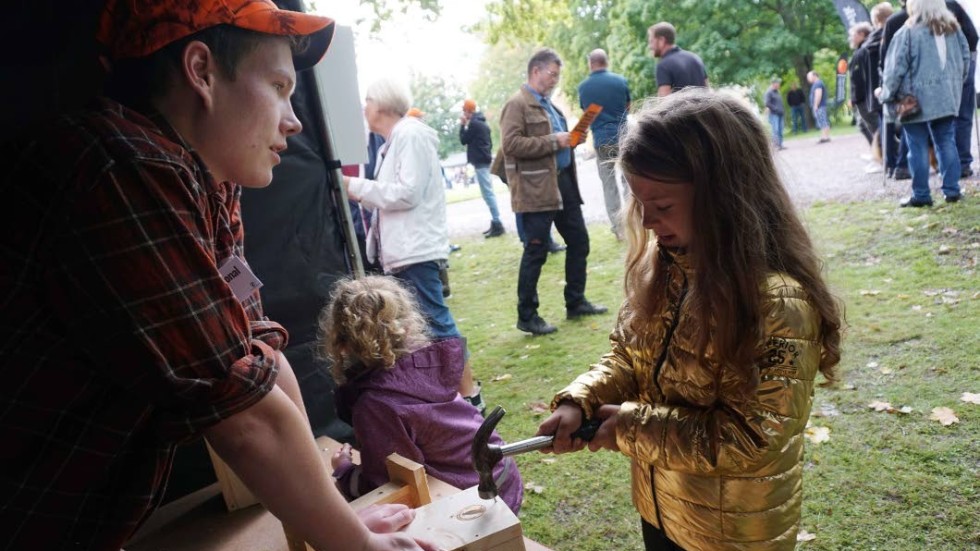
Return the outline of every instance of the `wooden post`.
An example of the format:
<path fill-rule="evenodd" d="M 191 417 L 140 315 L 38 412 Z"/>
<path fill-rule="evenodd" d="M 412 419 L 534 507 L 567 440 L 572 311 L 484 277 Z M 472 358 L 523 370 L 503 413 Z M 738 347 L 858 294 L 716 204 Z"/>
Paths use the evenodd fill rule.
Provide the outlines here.
<path fill-rule="evenodd" d="M 395 503 L 406 505 L 413 508 L 428 504 L 432 501 L 428 485 L 427 477 L 423 466 L 396 454 L 390 454 L 386 460 L 386 465 L 389 475 L 389 482 L 351 502 L 351 506 L 356 510 L 360 510 L 371 505 Z"/>

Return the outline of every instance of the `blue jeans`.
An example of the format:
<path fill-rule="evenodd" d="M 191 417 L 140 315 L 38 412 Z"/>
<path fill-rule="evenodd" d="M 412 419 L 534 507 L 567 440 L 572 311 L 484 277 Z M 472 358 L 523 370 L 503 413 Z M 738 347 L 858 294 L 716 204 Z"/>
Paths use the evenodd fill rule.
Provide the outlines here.
<path fill-rule="evenodd" d="M 792 131 L 794 134 L 798 133 L 801 128 L 803 133 L 807 131 L 807 127 L 805 115 L 805 109 L 804 105 L 791 106 L 792 127 Z"/>
<path fill-rule="evenodd" d="M 474 166 L 477 180 L 479 184 L 482 196 L 490 212 L 492 222 L 500 223 L 499 213 L 496 200 L 495 194 L 492 187 L 492 182 L 489 165 L 483 166 Z"/>
<path fill-rule="evenodd" d="M 956 129 L 955 118 L 951 116 L 919 123 L 906 123 L 903 127 L 909 143 L 908 163 L 912 176 L 912 196 L 916 201 L 931 202 L 931 195 L 929 185 L 929 166 L 928 143 L 931 135 L 939 165 L 939 171 L 942 177 L 942 191 L 946 197 L 958 197 L 960 193 L 959 183 L 960 166 L 955 137 Z"/>
<path fill-rule="evenodd" d="M 439 276 L 439 263 L 433 260 L 411 265 L 391 274 L 396 278 L 406 283 L 408 288 L 414 292 L 422 312 L 429 324 L 429 328 L 432 338 L 436 340 L 461 336 L 452 316 L 444 300 L 442 282 Z"/>
<path fill-rule="evenodd" d="M 956 134 L 955 138 L 959 155 L 960 166 L 964 169 L 969 168 L 973 160 L 971 149 L 971 135 L 973 127 L 976 100 L 975 81 L 976 59 L 971 57 L 968 75 L 963 85 L 963 94 L 958 114 L 956 118 Z"/>
<path fill-rule="evenodd" d="M 773 142 L 778 148 L 782 148 L 783 138 L 783 115 L 771 113 L 768 116 L 770 126 L 771 126 Z"/>

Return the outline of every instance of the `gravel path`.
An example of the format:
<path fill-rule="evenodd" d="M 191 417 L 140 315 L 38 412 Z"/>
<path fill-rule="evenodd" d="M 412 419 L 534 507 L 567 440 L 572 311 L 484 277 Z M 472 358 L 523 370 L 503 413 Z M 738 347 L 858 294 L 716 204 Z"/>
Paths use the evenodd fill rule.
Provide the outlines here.
<path fill-rule="evenodd" d="M 882 173 L 868 174 L 863 171 L 869 162 L 860 156 L 869 153 L 869 148 L 862 135 L 856 134 L 834 137 L 829 143 L 818 144 L 815 136 L 787 140 L 783 151 L 777 152 L 776 163 L 791 196 L 799 206 L 804 207 L 816 201 L 849 201 L 886 198 L 896 200 L 909 194 L 909 182 L 889 180 L 883 184 Z M 447 208 L 449 231 L 451 237 L 477 235 L 489 227 L 489 213 L 482 199 L 477 199 L 451 204 Z M 601 187 L 594 158 L 578 163 L 578 175 L 584 202 L 583 213 L 587 223 L 608 223 L 603 203 Z M 508 232 L 515 232 L 514 218 L 510 208 L 510 198 L 508 193 L 498 193 L 497 198 L 502 220 Z M 960 180 L 965 194 L 975 196 L 978 190 L 978 180 Z M 931 181 L 934 198 L 940 200 L 938 176 L 933 175 Z"/>

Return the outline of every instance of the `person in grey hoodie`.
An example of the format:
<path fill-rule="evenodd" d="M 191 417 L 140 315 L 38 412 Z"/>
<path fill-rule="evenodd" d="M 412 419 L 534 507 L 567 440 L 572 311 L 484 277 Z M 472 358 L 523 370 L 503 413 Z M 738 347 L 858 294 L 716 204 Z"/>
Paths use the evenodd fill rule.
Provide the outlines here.
<path fill-rule="evenodd" d="M 424 319 L 412 294 L 394 278 L 369 275 L 364 278 L 343 280 L 335 285 L 329 303 L 320 316 L 321 352 L 333 361 L 332 374 L 338 385 L 336 398 L 339 417 L 353 426 L 361 457 L 360 467 L 353 464 L 350 445 L 345 445 L 332 457 L 333 473 L 341 492 L 354 499 L 389 481 L 385 461 L 392 452 L 424 465 L 429 474 L 458 488 L 468 488 L 479 484 L 479 476 L 473 467 L 471 446 L 483 419 L 479 411 L 457 392 L 457 382 L 463 368 L 463 341 L 459 338 L 430 341 Z M 523 493 L 522 479 L 513 458 L 507 457 L 495 467 L 494 474 L 501 498 L 516 514 L 520 509 Z M 496 445 L 505 444 L 498 434 L 493 432 L 489 443 Z"/>

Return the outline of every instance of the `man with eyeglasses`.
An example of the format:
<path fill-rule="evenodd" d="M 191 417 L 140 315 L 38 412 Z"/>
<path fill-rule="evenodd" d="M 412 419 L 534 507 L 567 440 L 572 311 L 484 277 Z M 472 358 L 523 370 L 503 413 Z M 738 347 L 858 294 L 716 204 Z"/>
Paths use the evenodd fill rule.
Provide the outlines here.
<path fill-rule="evenodd" d="M 581 209 L 582 199 L 578 186 L 574 156 L 565 117 L 549 99 L 560 78 L 562 62 L 555 50 L 544 48 L 534 53 L 528 62 L 526 83 L 505 104 L 501 113 L 502 150 L 513 212 L 521 214 L 525 236 L 525 246 L 520 265 L 518 280 L 518 330 L 537 335 L 548 334 L 558 330 L 538 315 L 537 285 L 543 264 L 547 261 L 550 228 L 553 223 L 567 244 L 564 295 L 567 319 L 607 313 L 607 307 L 591 304 L 585 297 L 587 259 L 589 252 L 589 238 Z"/>

